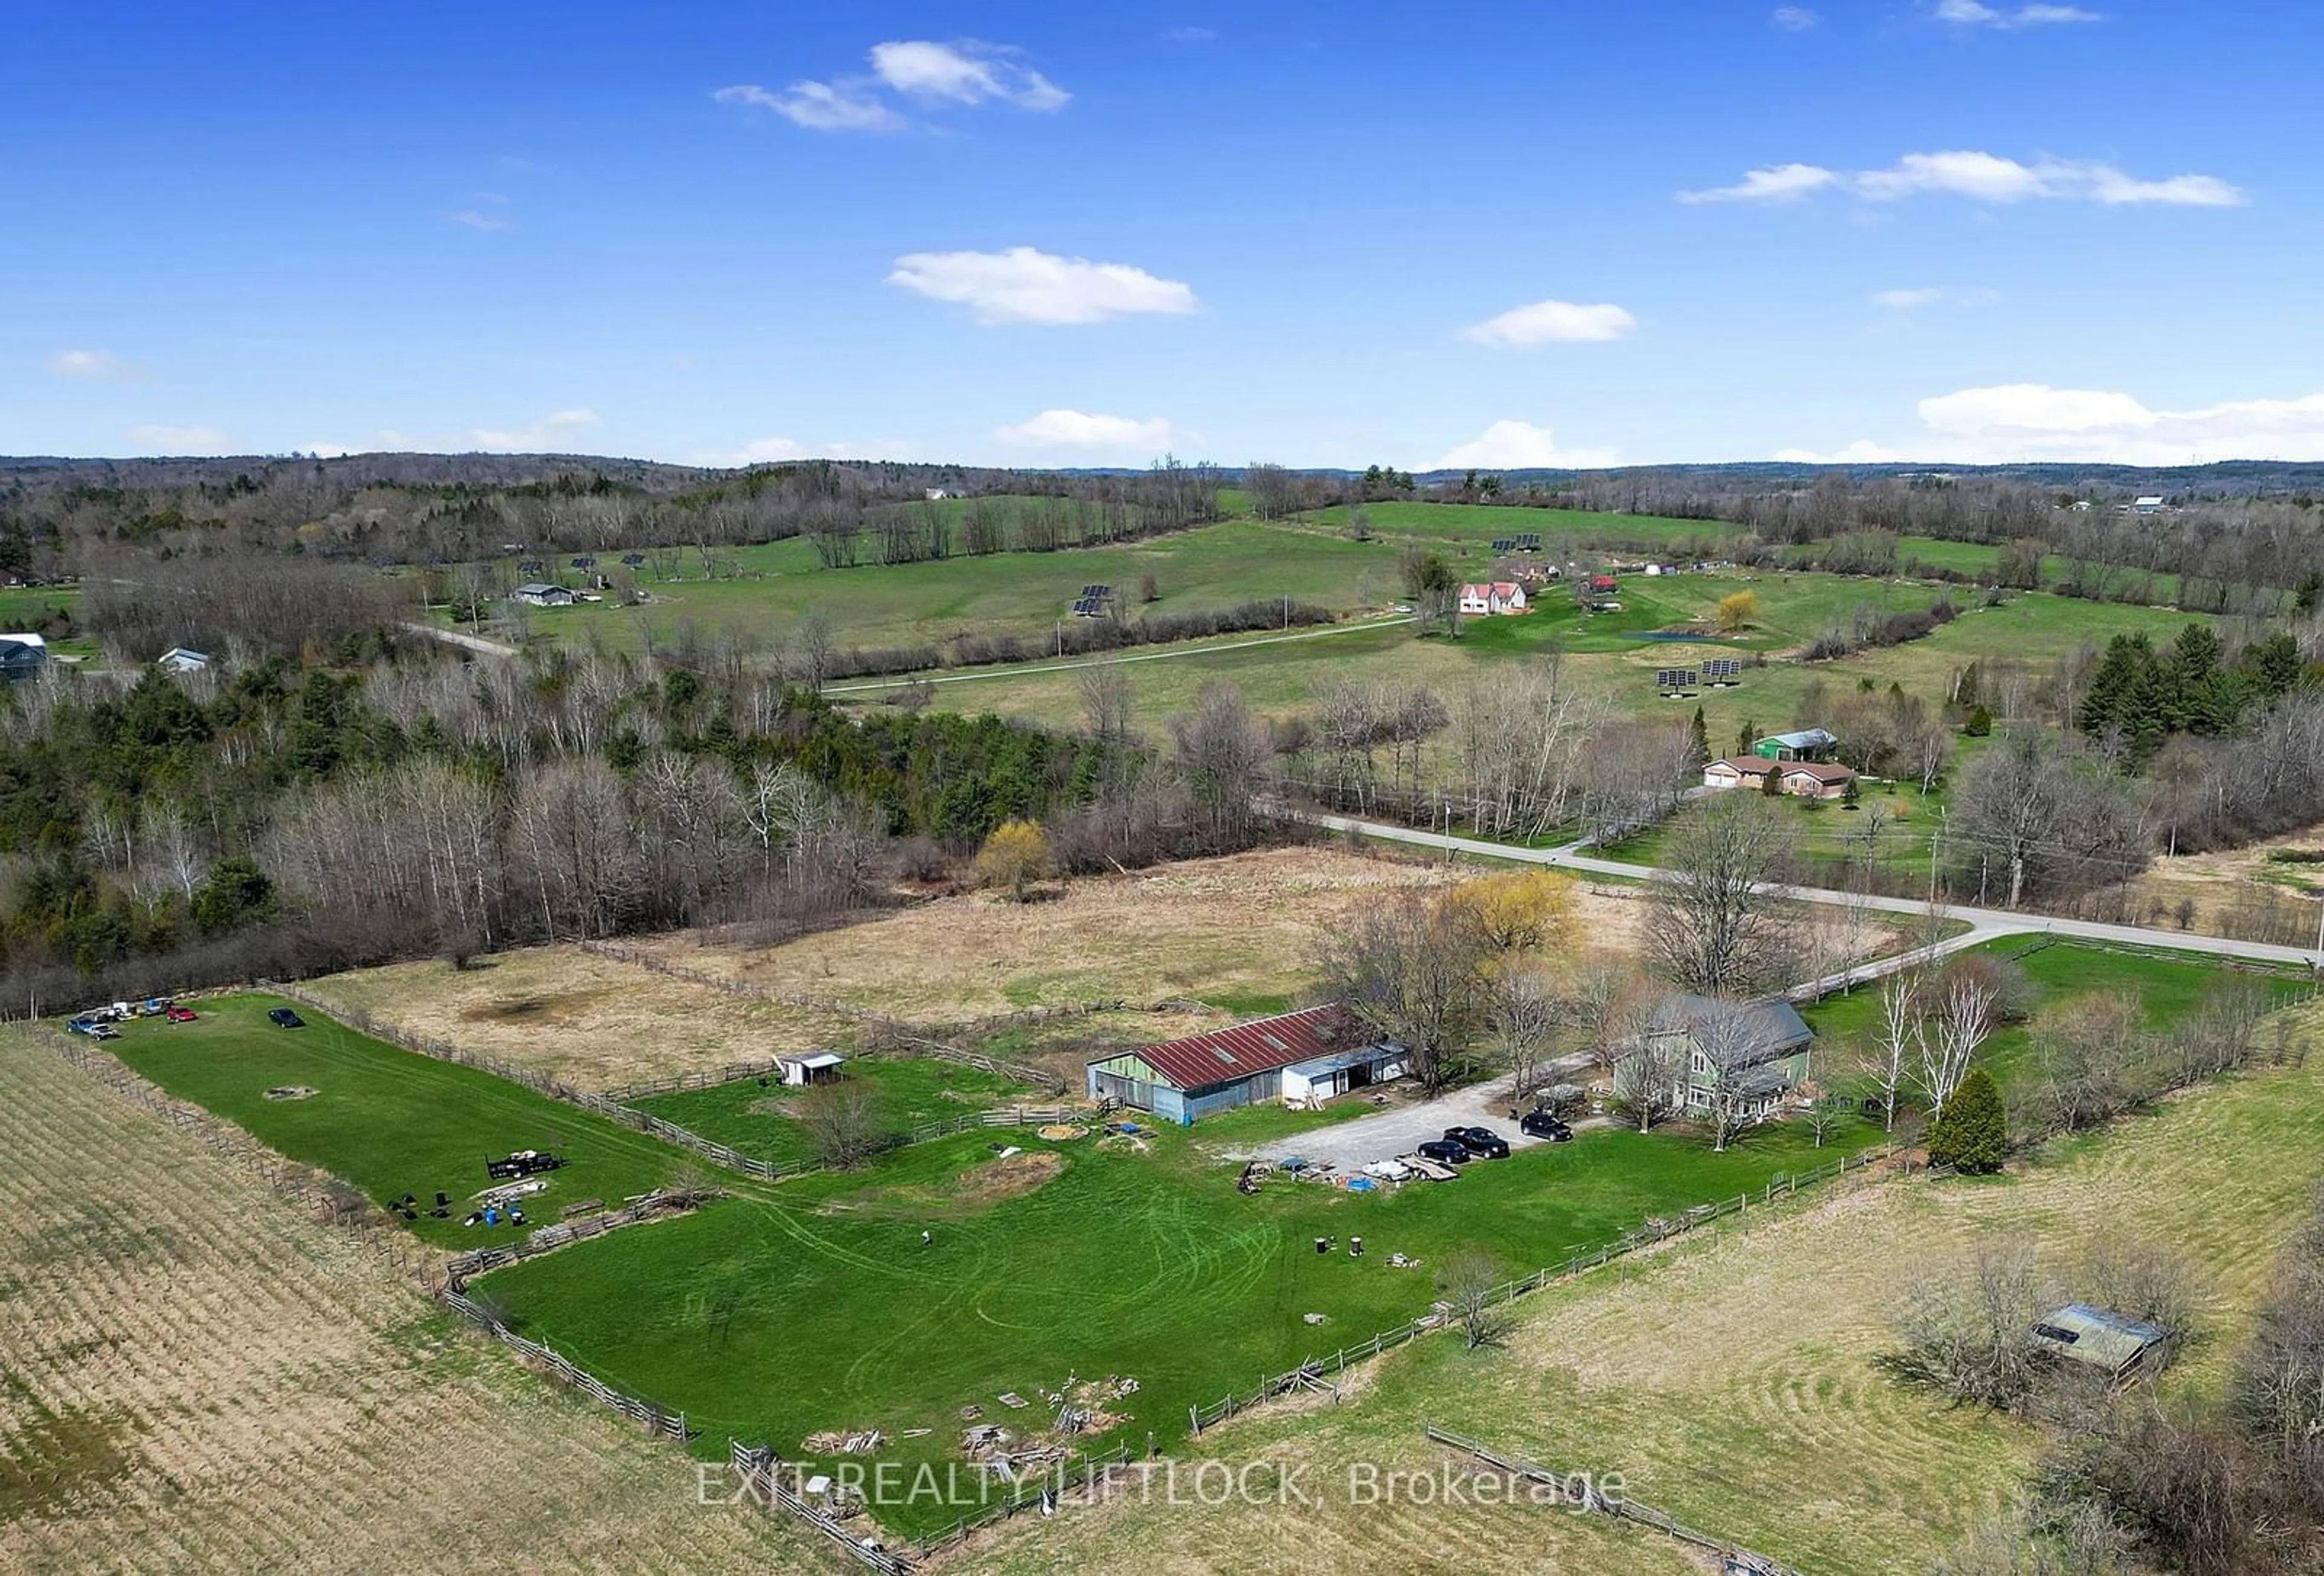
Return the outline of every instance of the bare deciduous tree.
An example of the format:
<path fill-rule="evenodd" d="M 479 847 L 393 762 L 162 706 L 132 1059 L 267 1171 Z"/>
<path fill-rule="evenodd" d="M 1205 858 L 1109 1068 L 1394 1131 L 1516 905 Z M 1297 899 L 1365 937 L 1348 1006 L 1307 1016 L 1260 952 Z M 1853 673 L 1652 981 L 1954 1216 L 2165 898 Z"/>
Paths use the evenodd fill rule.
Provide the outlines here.
<path fill-rule="evenodd" d="M 1499 1341 L 1509 1325 L 1506 1302 L 1495 1303 L 1493 1294 L 1502 1282 L 1501 1266 L 1490 1255 L 1476 1249 L 1459 1249 L 1449 1256 L 1439 1270 L 1438 1286 L 1450 1317 L 1462 1326 L 1468 1348 L 1474 1349 Z"/>
<path fill-rule="evenodd" d="M 827 1166 L 844 1169 L 856 1166 L 886 1146 L 890 1136 L 877 1090 L 864 1080 L 849 1078 L 809 1087 L 796 1103 L 793 1112 L 817 1158 Z"/>
<path fill-rule="evenodd" d="M 1670 878 L 1654 884 L 1648 949 L 1660 971 L 1685 989 L 1708 996 L 1744 998 L 1774 985 L 1792 963 L 1794 926 L 1780 902 L 1762 889 L 1781 880 L 1788 870 L 1794 823 L 1787 810 L 1750 794 L 1727 792 L 1694 806 L 1674 822 L 1665 842 L 1664 862 Z"/>
<path fill-rule="evenodd" d="M 1384 898 L 1329 933 L 1323 942 L 1320 970 L 1333 991 L 1376 1035 L 1406 1046 L 1425 1092 L 1441 1092 L 1450 1074 L 1449 1054 L 1474 1033 L 1485 1018 L 1491 999 L 1486 965 L 1493 954 L 1490 943 L 1458 908 L 1443 908 L 1415 892 Z"/>
<path fill-rule="evenodd" d="M 1972 971 L 1958 970 L 1950 972 L 1939 983 L 1934 1005 L 1918 1045 L 1920 1055 L 1918 1084 L 1927 1102 L 1932 1120 L 1941 1116 L 1945 1102 L 1968 1073 L 1975 1053 L 1995 1025 L 1997 999 L 1993 987 L 1981 974 Z"/>

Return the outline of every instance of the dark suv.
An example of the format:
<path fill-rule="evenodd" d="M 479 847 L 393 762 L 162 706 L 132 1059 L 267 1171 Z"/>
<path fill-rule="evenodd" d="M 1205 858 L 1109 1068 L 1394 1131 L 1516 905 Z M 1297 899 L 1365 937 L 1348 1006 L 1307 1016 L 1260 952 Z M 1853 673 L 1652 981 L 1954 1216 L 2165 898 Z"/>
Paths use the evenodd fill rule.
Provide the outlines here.
<path fill-rule="evenodd" d="M 1526 1113 L 1520 1120 L 1521 1132 L 1554 1142 L 1570 1142 L 1573 1137 L 1572 1128 L 1554 1112 L 1545 1109 L 1536 1109 Z"/>
<path fill-rule="evenodd" d="M 1482 1127 L 1468 1126 L 1448 1128 L 1443 1134 L 1444 1140 L 1460 1144 L 1475 1155 L 1489 1158 L 1506 1158 L 1509 1154 L 1509 1145 L 1499 1135 Z"/>
<path fill-rule="evenodd" d="M 268 1017 L 276 1026 L 286 1028 L 299 1028 L 304 1027 L 303 1020 L 296 1011 L 287 1007 L 279 1007 L 269 1010 Z"/>
<path fill-rule="evenodd" d="M 1445 1139 L 1424 1142 L 1416 1147 L 1416 1153 L 1425 1158 L 1444 1164 L 1457 1166 L 1466 1163 L 1471 1157 L 1471 1151 L 1463 1144 L 1456 1140 Z"/>

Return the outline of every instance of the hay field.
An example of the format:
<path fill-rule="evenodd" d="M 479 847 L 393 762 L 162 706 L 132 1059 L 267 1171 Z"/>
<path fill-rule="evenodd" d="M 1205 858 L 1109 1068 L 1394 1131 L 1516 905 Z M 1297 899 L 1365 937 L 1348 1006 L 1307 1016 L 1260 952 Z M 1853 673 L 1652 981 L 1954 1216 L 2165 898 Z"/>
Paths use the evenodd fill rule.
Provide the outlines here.
<path fill-rule="evenodd" d="M 673 961 L 777 990 L 816 995 L 919 1021 L 959 1021 L 1031 1008 L 1120 1000 L 1145 1006 L 1180 997 L 1243 1014 L 1282 1009 L 1312 982 L 1312 958 L 1317 935 L 1355 906 L 1384 891 L 1447 884 L 1459 873 L 1440 865 L 1397 862 L 1327 847 L 1306 847 L 1177 863 L 1122 876 L 1074 880 L 1054 900 L 1019 905 L 981 895 L 945 899 L 883 918 L 762 949 L 728 949 L 673 936 L 649 945 Z M 1598 946 L 1621 945 L 1636 927 L 1630 904 L 1582 893 L 1582 930 Z"/>
<path fill-rule="evenodd" d="M 246 1172 L 88 1083 L 32 1037 L 53 1029 L 0 1035 L 0 1571 L 374 1571 L 394 1570 L 823 1569 L 788 1531 L 742 1511 L 696 1506 L 692 1461 L 542 1382 L 448 1319 L 338 1230 L 309 1223 Z"/>
<path fill-rule="evenodd" d="M 437 960 L 356 971 L 312 982 L 307 989 L 332 1007 L 359 1009 L 406 1033 L 443 1040 L 594 1090 L 830 1044 L 853 1033 L 844 1018 L 752 1000 L 598 955 L 577 946 L 558 945 L 493 954 L 466 972 Z"/>
<path fill-rule="evenodd" d="M 1822 1576 L 1914 1572 L 2021 1482 L 2039 1442 L 2033 1428 L 1899 1389 L 1872 1361 L 1887 1345 L 1886 1312 L 1910 1275 L 1983 1239 L 2029 1232 L 2059 1266 L 2074 1264 L 2102 1234 L 2169 1242 L 2202 1266 L 2216 1290 L 2205 1339 L 2170 1373 L 2169 1386 L 2217 1385 L 2287 1231 L 2324 1175 L 2324 1060 L 2193 1092 L 2115 1131 L 2061 1147 L 2025 1173 L 1987 1184 L 1894 1183 L 1833 1197 L 1618 1275 L 1610 1271 L 1531 1303 L 1506 1350 L 1470 1354 L 1451 1340 L 1420 1341 L 1384 1363 L 1362 1396 L 1303 1419 L 1253 1418 L 1204 1436 L 1204 1452 L 1237 1462 L 1259 1455 L 1305 1461 L 1327 1483 L 1342 1482 L 1351 1461 L 1405 1467 L 1434 1460 L 1419 1431 L 1431 1419 L 1552 1466 L 1624 1473 L 1634 1497 Z M 1611 1529 L 1502 1508 L 1344 1507 L 1296 1519 L 1234 1507 L 1164 1509 L 1127 1503 L 1055 1519 L 979 1562 L 995 1573 L 1126 1564 L 1158 1571 L 1267 1571 L 1292 1556 L 1311 1573 L 1379 1570 L 1384 1550 L 1412 1550 L 1415 1570 L 1508 1568 L 1509 1550 L 1523 1550 L 1524 1569 L 1572 1573 L 1685 1567 Z"/>

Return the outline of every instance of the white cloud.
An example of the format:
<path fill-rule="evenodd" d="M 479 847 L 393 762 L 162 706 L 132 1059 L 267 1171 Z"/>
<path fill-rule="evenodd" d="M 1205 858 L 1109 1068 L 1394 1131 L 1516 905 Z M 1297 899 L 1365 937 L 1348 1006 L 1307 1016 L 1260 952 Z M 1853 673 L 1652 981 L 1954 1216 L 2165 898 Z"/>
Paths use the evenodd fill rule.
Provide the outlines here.
<path fill-rule="evenodd" d="M 1930 306 L 1942 304 L 1964 307 L 1972 307 L 1990 304 L 1999 299 L 1998 292 L 1987 289 L 1961 289 L 1950 287 L 1916 287 L 1886 290 L 1875 292 L 1871 298 L 1874 304 L 1894 310 L 1909 311 Z"/>
<path fill-rule="evenodd" d="M 1890 201 L 1928 193 L 1951 194 L 1994 204 L 2039 199 L 2093 201 L 2105 206 L 2154 205 L 2211 207 L 2240 206 L 2248 199 L 2238 188 L 2212 175 L 2183 174 L 2159 180 L 2141 180 L 2105 162 L 2041 157 L 2030 163 L 1975 149 L 1906 154 L 1887 169 L 1845 174 L 1819 166 L 1797 163 L 1753 170 L 1737 186 L 1677 194 L 1682 202 L 1789 200 L 1828 189 L 1844 189 L 1870 201 Z"/>
<path fill-rule="evenodd" d="M 802 79 L 778 92 L 752 83 L 719 88 L 712 96 L 715 101 L 765 108 L 808 129 L 882 131 L 901 129 L 907 123 L 905 118 L 853 83 L 833 84 Z"/>
<path fill-rule="evenodd" d="M 440 210 L 437 217 L 444 222 L 484 233 L 504 231 L 511 227 L 510 220 L 473 209 Z"/>
<path fill-rule="evenodd" d="M 1917 410 L 1926 435 L 1915 444 L 1916 457 L 1960 463 L 2056 461 L 2148 465 L 2208 464 L 2236 459 L 2324 460 L 2324 392 L 2290 399 L 2250 399 L 2177 410 L 2152 409 L 2128 392 L 2058 388 L 2042 384 L 2009 384 L 1964 390 L 1919 401 Z M 1900 456 L 1867 442 L 1841 452 L 1865 458 Z M 1785 451 L 1779 458 L 1810 458 L 1803 451 Z"/>
<path fill-rule="evenodd" d="M 78 380 L 97 381 L 134 381 L 142 375 L 142 370 L 111 351 L 100 349 L 70 349 L 58 352 L 48 358 L 45 364 L 48 371 L 57 376 Z"/>
<path fill-rule="evenodd" d="M 1063 409 L 1048 409 L 1022 423 L 999 428 L 995 437 L 1012 446 L 1136 450 L 1150 454 L 1169 448 L 1172 439 L 1172 425 L 1163 418 L 1142 419 Z"/>
<path fill-rule="evenodd" d="M 937 300 L 966 304 L 980 323 L 1089 324 L 1128 314 L 1189 314 L 1200 305 L 1188 284 L 1159 278 L 1134 266 L 1053 255 L 1025 245 L 997 253 L 964 252 L 913 253 L 899 258 L 886 281 Z"/>
<path fill-rule="evenodd" d="M 1900 462 L 1906 456 L 1868 440 L 1859 440 L 1840 450 L 1827 454 L 1797 448 L 1780 450 L 1771 457 L 1776 462 L 1821 465 L 1875 464 Z"/>
<path fill-rule="evenodd" d="M 1555 443 L 1552 428 L 1514 419 L 1503 419 L 1494 422 L 1477 438 L 1457 446 L 1428 468 L 1443 469 L 1509 469 L 1536 468 L 1596 469 L 1618 465 L 1617 452 L 1610 448 L 1561 449 Z"/>
<path fill-rule="evenodd" d="M 180 426 L 145 423 L 127 429 L 126 436 L 131 441 L 155 456 L 212 455 L 227 452 L 230 445 L 230 436 L 219 429 L 198 425 Z"/>
<path fill-rule="evenodd" d="M 1840 176 L 1832 170 L 1803 162 L 1757 168 L 1748 171 L 1740 182 L 1732 186 L 1678 193 L 1678 200 L 1690 204 L 1728 201 L 1792 201 L 1840 183 Z"/>
<path fill-rule="evenodd" d="M 1462 338 L 1499 348 L 1518 348 L 1552 343 L 1609 341 L 1625 337 L 1636 329 L 1638 320 L 1622 307 L 1606 303 L 1582 305 L 1550 299 L 1514 309 L 1462 330 Z"/>
<path fill-rule="evenodd" d="M 1771 14 L 1771 20 L 1777 27 L 1793 32 L 1806 32 L 1817 26 L 1821 19 L 1815 12 L 1803 6 L 1786 5 L 1775 8 Z"/>
<path fill-rule="evenodd" d="M 1015 51 L 968 40 L 949 43 L 912 41 L 882 42 L 869 52 L 873 71 L 888 86 L 910 97 L 968 105 L 997 100 L 1038 112 L 1060 109 L 1072 97 L 1039 73 L 1012 60 Z"/>
<path fill-rule="evenodd" d="M 2056 24 L 2091 23 L 2103 20 L 2099 14 L 2071 5 L 2052 4 L 2027 4 L 2009 12 L 1983 4 L 1981 0 L 1937 0 L 1933 12 L 1939 21 L 1966 27 L 1984 26 L 2003 29 Z"/>
<path fill-rule="evenodd" d="M 599 418 L 586 408 L 556 411 L 539 419 L 526 429 L 512 430 L 473 429 L 469 435 L 480 449 L 524 452 L 553 452 L 581 432 L 598 425 Z"/>

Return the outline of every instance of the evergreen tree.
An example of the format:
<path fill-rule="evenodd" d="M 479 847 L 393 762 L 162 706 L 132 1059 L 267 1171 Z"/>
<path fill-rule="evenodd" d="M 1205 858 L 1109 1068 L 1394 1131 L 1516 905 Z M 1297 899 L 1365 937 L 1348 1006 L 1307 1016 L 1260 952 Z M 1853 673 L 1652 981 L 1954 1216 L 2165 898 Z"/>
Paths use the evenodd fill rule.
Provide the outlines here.
<path fill-rule="evenodd" d="M 1963 725 L 1963 732 L 1966 736 L 1981 738 L 1989 736 L 1992 731 L 1993 718 L 1990 710 L 1981 703 L 1972 707 Z"/>
<path fill-rule="evenodd" d="M 1963 1173 L 1986 1174 L 1998 1171 L 2006 1158 L 2008 1145 L 2006 1117 L 1998 1089 L 1985 1068 L 1974 1068 L 1946 1101 L 1929 1141 L 1929 1156 L 1932 1165 L 1948 1165 Z"/>
<path fill-rule="evenodd" d="M 1699 705 L 1692 716 L 1691 726 L 1691 753 L 1695 765 L 1700 766 L 1710 761 L 1711 752 L 1703 709 Z"/>
<path fill-rule="evenodd" d="M 1751 755 L 1757 737 L 1755 720 L 1747 719 L 1738 733 L 1736 752 L 1737 756 L 1748 758 Z"/>

